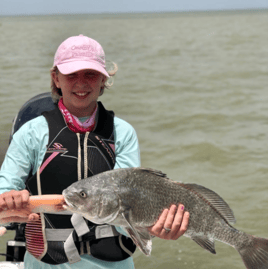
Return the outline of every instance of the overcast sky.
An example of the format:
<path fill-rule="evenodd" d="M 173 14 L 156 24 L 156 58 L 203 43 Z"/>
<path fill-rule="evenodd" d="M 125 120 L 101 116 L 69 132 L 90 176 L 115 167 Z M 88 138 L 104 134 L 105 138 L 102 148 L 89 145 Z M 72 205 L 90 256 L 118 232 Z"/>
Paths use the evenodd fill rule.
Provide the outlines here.
<path fill-rule="evenodd" d="M 247 9 L 268 8 L 268 0 L 160 0 L 93 0 L 75 0 L 71 1 L 65 0 L 0 0 L 0 15 L 24 15 L 47 14 L 57 14 L 86 13 L 110 13 L 133 12 L 150 12 L 173 11 L 209 10 L 243 9 Z"/>

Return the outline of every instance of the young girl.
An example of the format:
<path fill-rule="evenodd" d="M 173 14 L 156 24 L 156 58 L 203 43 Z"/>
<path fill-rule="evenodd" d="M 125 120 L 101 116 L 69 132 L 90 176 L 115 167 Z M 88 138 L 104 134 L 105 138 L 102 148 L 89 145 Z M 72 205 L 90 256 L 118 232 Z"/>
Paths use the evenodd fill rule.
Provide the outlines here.
<path fill-rule="evenodd" d="M 136 133 L 132 126 L 123 120 L 116 117 L 112 111 L 107 111 L 98 99 L 103 94 L 108 78 L 116 73 L 117 67 L 114 63 L 114 69 L 107 72 L 106 68 L 104 51 L 98 42 L 86 36 L 80 35 L 68 38 L 59 47 L 55 55 L 51 76 L 52 97 L 55 103 L 55 109 L 44 113 L 40 116 L 26 123 L 14 134 L 0 172 L 0 210 L 20 209 L 26 205 L 30 195 L 59 194 L 73 182 L 112 169 L 140 166 L 139 146 Z M 9 222 L 27 222 L 25 233 L 27 250 L 24 260 L 24 264 L 26 269 L 100 268 L 134 268 L 132 256 L 136 248 L 134 244 L 122 228 L 106 225 L 100 226 L 85 220 L 81 217 L 61 214 L 39 214 L 31 213 L 27 219 L 15 217 Z M 183 205 L 173 206 L 169 209 L 164 210 L 156 224 L 148 229 L 152 235 L 165 239 L 178 239 L 186 230 L 190 213 L 184 212 Z"/>

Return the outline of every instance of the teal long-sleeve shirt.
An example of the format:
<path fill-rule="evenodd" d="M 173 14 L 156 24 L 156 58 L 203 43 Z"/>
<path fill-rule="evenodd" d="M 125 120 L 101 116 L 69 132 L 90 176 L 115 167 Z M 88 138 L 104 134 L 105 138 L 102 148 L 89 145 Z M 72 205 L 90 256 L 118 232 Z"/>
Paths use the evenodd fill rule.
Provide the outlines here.
<path fill-rule="evenodd" d="M 46 151 L 46 147 L 48 143 L 49 135 L 48 125 L 46 119 L 42 116 L 40 116 L 26 123 L 14 134 L 10 145 L 8 149 L 0 171 L 0 194 L 12 190 L 21 190 L 25 189 L 25 182 L 31 170 L 34 175 L 42 162 Z M 115 151 L 116 161 L 114 169 L 140 166 L 140 154 L 138 141 L 136 133 L 133 127 L 125 121 L 115 116 L 114 121 Z M 41 262 L 33 257 L 30 253 L 26 252 L 24 263 L 25 268 L 30 269 L 81 269 L 85 268 L 104 269 L 113 269 L 111 268 L 123 269 L 134 268 L 133 260 L 132 257 L 119 262 L 107 262 L 99 260 L 87 254 L 81 256 L 81 261 L 74 264 L 65 263 L 60 265 L 51 265 Z M 117 231 L 126 234 L 120 227 L 116 227 Z"/>

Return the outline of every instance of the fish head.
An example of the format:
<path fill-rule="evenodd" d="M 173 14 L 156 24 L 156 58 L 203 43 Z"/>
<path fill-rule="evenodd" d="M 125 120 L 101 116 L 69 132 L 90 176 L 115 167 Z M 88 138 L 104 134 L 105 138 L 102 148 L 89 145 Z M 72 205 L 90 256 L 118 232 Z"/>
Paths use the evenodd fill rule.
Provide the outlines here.
<path fill-rule="evenodd" d="M 94 223 L 100 224 L 107 223 L 111 223 L 117 216 L 119 212 L 120 203 L 118 198 L 111 188 L 105 187 L 100 188 L 99 185 L 89 185 L 83 184 L 83 180 L 74 183 L 64 190 L 62 194 L 63 194 L 66 204 L 64 207 L 67 210 L 71 211 L 71 212 L 80 214 L 87 219 Z"/>

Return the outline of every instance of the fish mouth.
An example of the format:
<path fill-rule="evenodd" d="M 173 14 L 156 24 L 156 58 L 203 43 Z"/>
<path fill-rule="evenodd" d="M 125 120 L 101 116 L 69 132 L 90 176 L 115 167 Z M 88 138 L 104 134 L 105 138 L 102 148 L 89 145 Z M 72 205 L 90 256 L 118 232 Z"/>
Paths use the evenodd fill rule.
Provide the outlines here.
<path fill-rule="evenodd" d="M 63 191 L 63 194 L 62 192 L 64 199 L 64 204 L 62 205 L 64 209 L 69 210 L 75 209 L 76 207 L 72 202 L 68 201 L 68 195 L 67 195 L 64 193 L 66 191 Z"/>
<path fill-rule="evenodd" d="M 69 203 L 66 199 L 65 201 L 66 202 L 62 205 L 65 210 L 70 210 L 71 211 L 75 209 L 77 207 L 75 205 L 70 202 Z"/>

